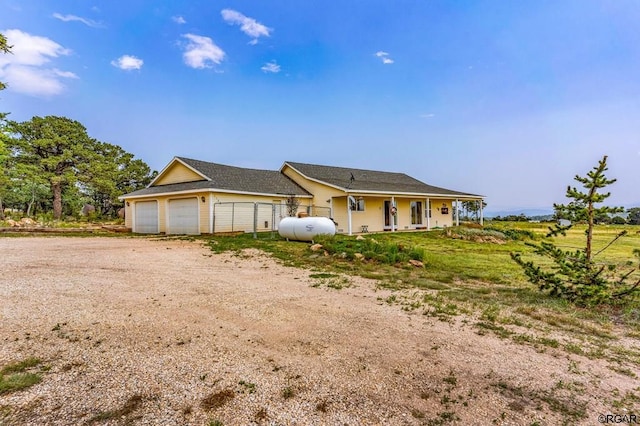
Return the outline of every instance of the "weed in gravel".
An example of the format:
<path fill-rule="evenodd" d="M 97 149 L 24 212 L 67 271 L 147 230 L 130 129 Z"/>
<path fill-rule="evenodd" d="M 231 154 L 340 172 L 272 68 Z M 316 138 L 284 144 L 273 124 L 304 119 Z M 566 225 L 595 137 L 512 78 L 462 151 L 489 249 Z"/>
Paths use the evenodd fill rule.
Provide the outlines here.
<path fill-rule="evenodd" d="M 113 419 L 117 419 L 128 416 L 138 409 L 143 401 L 143 397 L 137 394 L 132 396 L 127 400 L 123 406 L 117 409 L 101 412 L 93 417 L 88 421 L 88 424 L 91 424 L 104 421 Z"/>
<path fill-rule="evenodd" d="M 584 373 L 579 369 L 579 367 L 578 362 L 571 360 L 569 362 L 568 370 L 570 373 L 580 375 Z"/>
<path fill-rule="evenodd" d="M 608 365 L 608 368 L 620 374 L 625 375 L 632 378 L 637 378 L 637 374 L 631 369 L 627 367 L 618 366 L 614 365 Z"/>
<path fill-rule="evenodd" d="M 217 419 L 214 419 L 209 421 L 208 426 L 224 426 L 223 422 Z"/>
<path fill-rule="evenodd" d="M 348 288 L 352 286 L 351 280 L 347 277 L 329 273 L 316 273 L 309 276 L 315 280 L 310 286 L 315 288 L 324 287 L 333 289 L 340 290 L 344 288 Z"/>
<path fill-rule="evenodd" d="M 455 421 L 459 419 L 455 413 L 448 411 L 440 413 L 437 417 L 427 420 L 426 424 L 429 426 L 441 426 Z"/>
<path fill-rule="evenodd" d="M 587 417 L 586 408 L 586 402 L 582 401 L 577 398 L 578 395 L 584 393 L 584 386 L 578 382 L 567 384 L 560 382 L 550 390 L 531 390 L 518 386 L 514 386 L 503 380 L 491 384 L 498 389 L 502 395 L 512 399 L 517 402 L 523 404 L 533 403 L 533 405 L 540 406 L 543 401 L 550 410 L 561 414 L 568 422 L 574 423 Z"/>
<path fill-rule="evenodd" d="M 232 400 L 235 396 L 234 390 L 229 389 L 224 390 L 210 394 L 201 400 L 200 404 L 203 409 L 208 411 L 219 408 L 227 403 Z"/>
<path fill-rule="evenodd" d="M 620 395 L 619 389 L 613 389 L 612 396 L 616 399 L 613 399 L 612 404 L 614 408 L 619 410 L 624 409 L 630 410 L 635 409 L 640 405 L 640 387 L 630 391 L 627 391 L 624 395 Z"/>
<path fill-rule="evenodd" d="M 449 375 L 443 378 L 443 382 L 444 382 L 453 387 L 455 387 L 457 383 L 457 379 L 453 370 L 450 370 Z"/>
<path fill-rule="evenodd" d="M 238 382 L 238 384 L 243 387 L 243 393 L 246 392 L 250 394 L 255 393 L 256 389 L 256 384 L 242 380 Z"/>
<path fill-rule="evenodd" d="M 23 360 L 9 364 L 0 369 L 0 394 L 8 393 L 25 389 L 38 383 L 42 380 L 42 377 L 36 373 L 29 372 L 27 371 L 41 364 L 41 359 L 30 357 Z"/>
<path fill-rule="evenodd" d="M 295 392 L 293 388 L 290 386 L 286 386 L 281 392 L 282 397 L 285 399 L 289 399 L 295 396 Z"/>

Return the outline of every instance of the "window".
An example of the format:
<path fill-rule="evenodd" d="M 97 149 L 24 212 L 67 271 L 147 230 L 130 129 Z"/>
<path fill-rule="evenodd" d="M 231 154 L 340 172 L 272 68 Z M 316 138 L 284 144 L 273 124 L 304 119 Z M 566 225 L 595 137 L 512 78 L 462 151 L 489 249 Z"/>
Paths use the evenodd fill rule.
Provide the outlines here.
<path fill-rule="evenodd" d="M 350 209 L 354 211 L 365 211 L 365 202 L 363 197 L 359 197 L 354 201 L 356 202 L 350 202 Z"/>
<path fill-rule="evenodd" d="M 423 205 L 421 201 L 412 201 L 410 205 L 411 211 L 411 224 L 414 225 L 421 225 L 422 223 L 422 217 Z"/>
<path fill-rule="evenodd" d="M 428 203 L 428 217 L 431 218 L 432 216 L 432 211 L 431 200 L 429 200 Z"/>

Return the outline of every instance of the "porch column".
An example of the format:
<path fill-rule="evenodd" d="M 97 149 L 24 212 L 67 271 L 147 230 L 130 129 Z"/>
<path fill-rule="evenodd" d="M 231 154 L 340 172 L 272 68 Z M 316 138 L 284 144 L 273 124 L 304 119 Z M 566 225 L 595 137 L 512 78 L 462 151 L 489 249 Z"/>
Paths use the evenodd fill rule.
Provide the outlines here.
<path fill-rule="evenodd" d="M 395 232 L 395 221 L 397 213 L 397 206 L 396 208 L 396 213 L 395 215 L 393 214 L 390 215 L 391 225 L 391 231 L 394 232 Z M 391 198 L 391 207 L 392 211 L 395 206 L 395 198 L 393 195 Z"/>
<path fill-rule="evenodd" d="M 213 194 L 209 193 L 208 195 L 209 201 L 209 213 L 208 217 L 209 227 L 209 233 L 213 235 Z"/>
<path fill-rule="evenodd" d="M 456 199 L 456 211 L 455 209 L 456 215 L 456 226 L 459 226 L 459 201 L 460 200 Z"/>
<path fill-rule="evenodd" d="M 427 230 L 430 230 L 430 198 L 426 198 L 426 203 L 425 210 L 426 218 Z"/>
<path fill-rule="evenodd" d="M 347 195 L 346 204 L 347 204 L 348 222 L 348 235 L 351 236 L 352 234 L 352 212 L 350 207 L 351 207 L 350 197 L 351 196 Z"/>
<path fill-rule="evenodd" d="M 483 201 L 484 200 L 480 199 L 480 210 L 479 208 L 480 216 L 480 225 L 483 226 Z"/>

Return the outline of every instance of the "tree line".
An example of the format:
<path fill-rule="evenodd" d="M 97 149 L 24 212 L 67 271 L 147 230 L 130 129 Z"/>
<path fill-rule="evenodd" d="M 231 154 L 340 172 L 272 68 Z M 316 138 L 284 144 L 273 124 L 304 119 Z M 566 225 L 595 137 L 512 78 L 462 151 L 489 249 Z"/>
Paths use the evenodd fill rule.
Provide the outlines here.
<path fill-rule="evenodd" d="M 98 215 L 104 217 L 114 216 L 122 205 L 117 196 L 146 187 L 156 175 L 147 164 L 119 146 L 97 140 L 89 136 L 85 127 L 77 121 L 64 117 L 50 116 L 33 118 L 23 122 L 6 120 L 6 113 L 0 120 L 0 210 L 1 219 L 5 209 L 17 210 L 29 216 L 44 212 L 52 212 L 53 219 L 58 220 L 66 216 L 76 216 L 85 204 L 93 205 Z"/>

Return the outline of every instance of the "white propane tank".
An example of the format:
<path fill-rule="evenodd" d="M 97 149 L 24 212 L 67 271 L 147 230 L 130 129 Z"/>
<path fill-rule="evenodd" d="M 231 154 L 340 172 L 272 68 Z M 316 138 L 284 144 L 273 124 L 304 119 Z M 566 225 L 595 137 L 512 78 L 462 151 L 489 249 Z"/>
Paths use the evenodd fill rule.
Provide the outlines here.
<path fill-rule="evenodd" d="M 327 235 L 331 236 L 335 235 L 336 229 L 335 224 L 332 220 L 325 217 L 304 217 L 300 218 L 292 217 L 285 217 L 280 222 L 278 228 L 279 235 L 283 237 L 291 240 L 308 241 L 312 241 L 315 236 L 320 235 Z"/>

